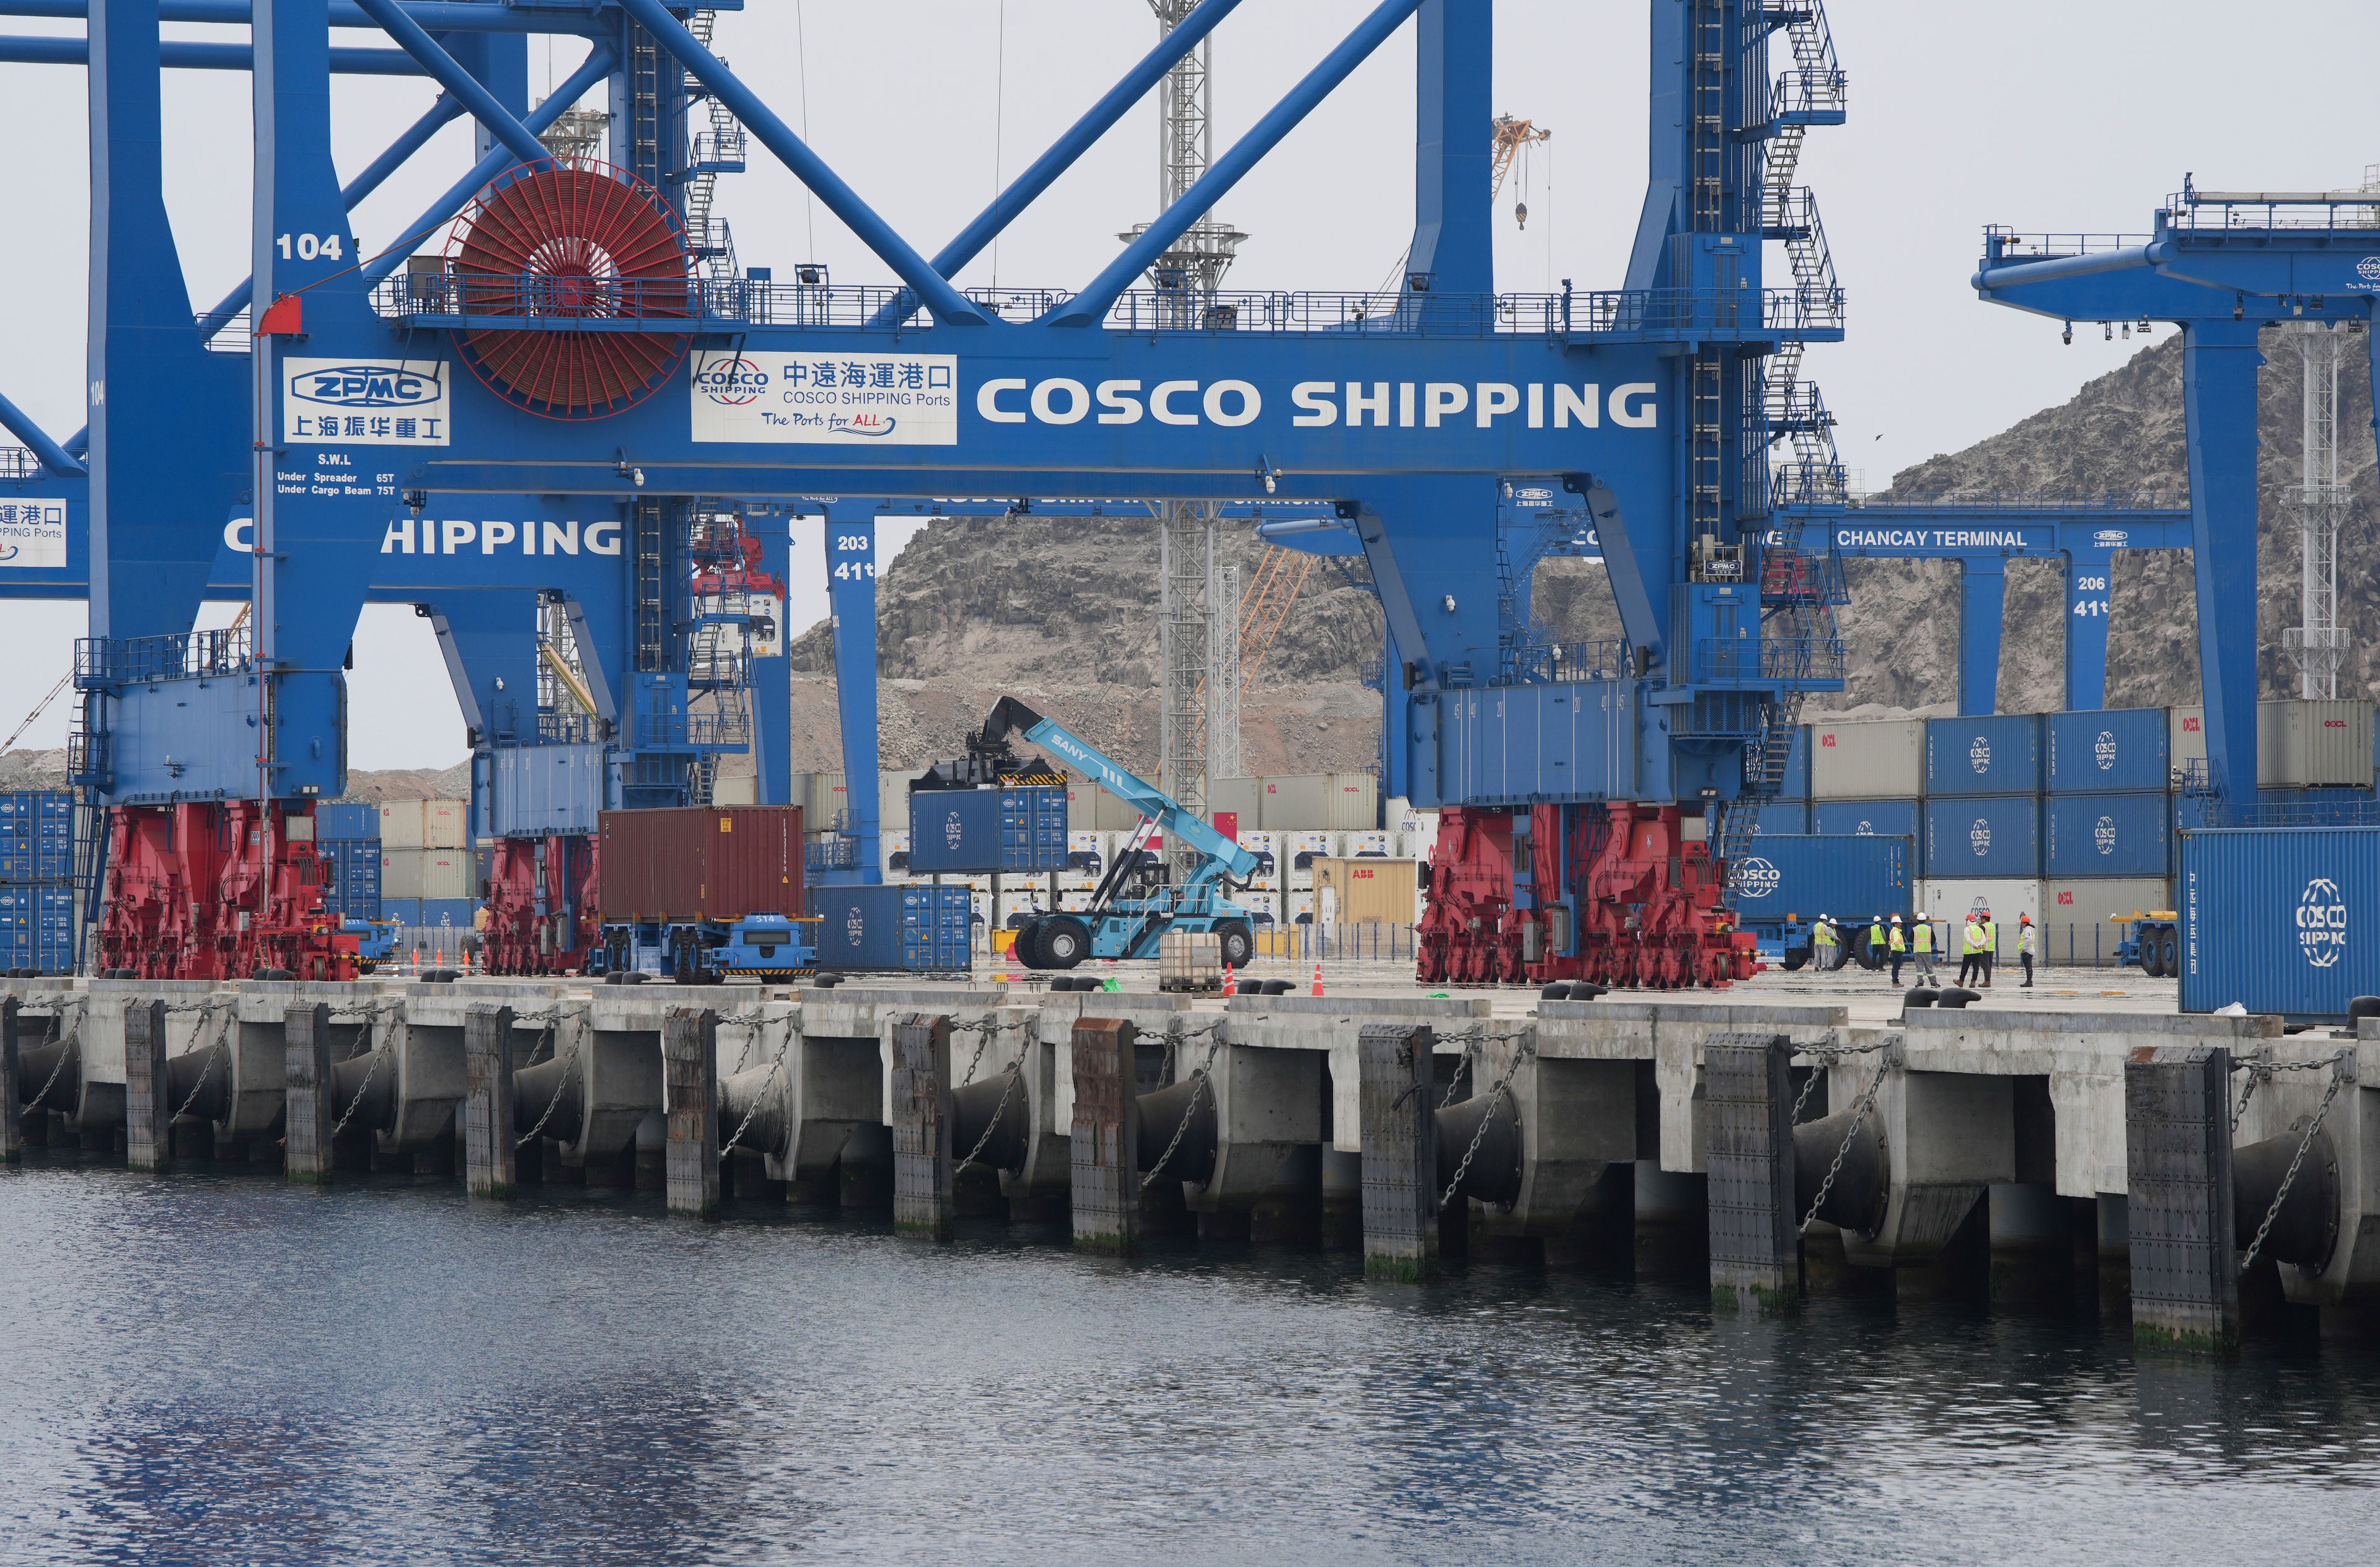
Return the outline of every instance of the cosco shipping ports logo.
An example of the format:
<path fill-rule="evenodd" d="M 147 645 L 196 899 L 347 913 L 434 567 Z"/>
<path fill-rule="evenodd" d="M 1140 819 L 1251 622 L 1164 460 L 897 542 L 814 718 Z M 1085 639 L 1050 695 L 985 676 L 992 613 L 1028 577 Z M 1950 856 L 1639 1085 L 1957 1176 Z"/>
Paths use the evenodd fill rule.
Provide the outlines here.
<path fill-rule="evenodd" d="M 738 357 L 711 361 L 698 368 L 694 378 L 697 389 L 717 405 L 728 407 L 740 407 L 756 402 L 766 392 L 771 378 L 761 367 L 749 359 Z"/>
<path fill-rule="evenodd" d="M 2316 878 L 2309 882 L 2301 896 L 2295 916 L 2298 938 L 2303 955 L 2311 966 L 2323 970 L 2337 965 L 2344 954 L 2348 931 L 2348 911 L 2338 886 L 2327 878 Z"/>
<path fill-rule="evenodd" d="M 2367 256 L 2357 262 L 2355 268 L 2357 281 L 2349 285 L 2350 289 L 2368 292 L 2380 291 L 2380 256 Z"/>

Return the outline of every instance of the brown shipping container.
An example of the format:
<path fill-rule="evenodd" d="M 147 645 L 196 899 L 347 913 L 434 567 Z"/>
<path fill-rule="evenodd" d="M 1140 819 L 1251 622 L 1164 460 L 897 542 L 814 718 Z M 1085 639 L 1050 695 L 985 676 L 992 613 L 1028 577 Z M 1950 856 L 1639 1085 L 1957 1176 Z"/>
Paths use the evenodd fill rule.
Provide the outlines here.
<path fill-rule="evenodd" d="M 805 855 L 801 806 L 724 806 L 651 810 L 607 811 L 601 814 L 600 904 L 605 920 L 732 920 L 758 912 L 803 917 Z"/>

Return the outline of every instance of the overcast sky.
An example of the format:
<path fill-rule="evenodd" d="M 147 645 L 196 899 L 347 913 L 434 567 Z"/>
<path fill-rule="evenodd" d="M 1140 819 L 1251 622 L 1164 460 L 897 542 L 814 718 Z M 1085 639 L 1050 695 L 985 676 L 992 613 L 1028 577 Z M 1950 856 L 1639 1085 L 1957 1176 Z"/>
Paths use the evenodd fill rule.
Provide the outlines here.
<path fill-rule="evenodd" d="M 1812 135 L 1803 159 L 1852 305 L 1850 342 L 1813 350 L 1805 365 L 1836 412 L 1845 460 L 1875 488 L 1907 464 L 1963 447 L 2073 392 L 2138 346 L 2083 334 L 2061 347 L 2057 323 L 1979 304 L 1969 283 L 1985 222 L 2028 229 L 2140 232 L 2189 170 L 2207 187 L 2353 187 L 2380 154 L 2380 118 L 2369 80 L 2380 23 L 2373 0 L 2000 1 L 1987 9 L 1894 0 L 1830 0 L 1829 16 L 1851 83 L 1852 124 Z M 750 0 L 717 26 L 720 53 L 920 250 L 930 254 L 1150 44 L 1155 26 L 1141 0 Z M 1501 0 L 1498 105 L 1555 132 L 1525 169 L 1530 223 L 1515 227 L 1508 186 L 1498 216 L 1500 285 L 1511 289 L 1617 287 L 1642 198 L 1648 6 L 1670 0 Z M 1412 30 L 1408 26 L 1219 208 L 1250 236 L 1229 283 L 1247 288 L 1372 288 L 1390 273 L 1411 232 Z M 79 68 L 0 64 L 0 147 L 8 151 L 12 241 L 0 249 L 0 387 L 61 438 L 80 426 L 88 203 L 84 76 Z M 171 72 L 166 79 L 168 203 L 194 296 L 210 304 L 247 272 L 249 78 L 239 73 Z M 1146 103 L 1011 230 L 997 252 L 997 282 L 1023 286 L 1076 286 L 1113 255 L 1118 233 L 1155 212 L 1155 113 Z M 464 753 L 459 717 L 426 697 L 417 672 L 437 665 L 423 623 L 402 609 L 369 612 L 357 646 L 355 765 L 444 765 Z M 1247 0 L 1215 37 L 1218 151 L 1245 128 L 1369 8 L 1370 0 Z M 755 145 L 750 172 L 722 180 L 719 202 L 747 265 L 825 260 L 839 283 L 891 282 L 890 274 Z M 64 669 L 79 608 L 11 604 L 0 615 L 0 738 Z M 357 172 L 435 95 L 426 80 L 341 78 L 334 139 L 342 175 Z M 364 246 L 385 244 L 468 161 L 468 133 L 452 125 L 355 214 Z M 797 531 L 795 625 L 824 613 L 816 529 Z M 531 41 L 533 92 L 569 74 L 584 45 Z M 21 744 L 60 744 L 65 717 L 54 711 Z M 9 18 L 9 32 L 77 32 L 78 25 Z M 245 30 L 178 27 L 179 37 L 234 39 Z M 961 282 L 996 281 L 988 255 Z"/>

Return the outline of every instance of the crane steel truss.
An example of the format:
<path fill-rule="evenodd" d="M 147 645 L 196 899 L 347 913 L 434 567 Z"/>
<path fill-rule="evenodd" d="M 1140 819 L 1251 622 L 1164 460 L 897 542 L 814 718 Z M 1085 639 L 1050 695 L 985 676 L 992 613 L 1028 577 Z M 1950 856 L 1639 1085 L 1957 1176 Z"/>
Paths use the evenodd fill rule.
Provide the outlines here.
<path fill-rule="evenodd" d="M 1815 13 L 1721 0 L 1655 7 L 1655 59 L 1682 62 L 1654 89 L 1653 202 L 1622 288 L 1532 296 L 1496 291 L 1488 250 L 1490 6 L 1487 0 L 1385 0 L 1110 264 L 1078 288 L 1021 292 L 1031 319 L 1012 321 L 948 281 L 1239 5 L 1205 0 L 991 205 L 930 259 L 912 248 L 659 0 L 624 0 L 589 19 L 632 112 L 613 121 L 613 163 L 665 190 L 691 81 L 795 173 L 901 281 L 897 289 L 715 276 L 451 275 L 404 270 L 403 246 L 363 265 L 329 159 L 327 0 L 280 0 L 258 10 L 256 348 L 244 363 L 169 331 L 180 281 L 140 132 L 153 145 L 157 10 L 109 0 L 94 8 L 94 378 L 123 392 L 96 411 L 91 446 L 93 628 L 79 681 L 96 718 L 82 771 L 114 805 L 255 797 L 291 809 L 342 782 L 340 657 L 374 578 L 372 546 L 425 499 L 441 553 L 490 597 L 518 590 L 530 624 L 552 536 L 519 518 L 455 557 L 443 498 L 512 495 L 611 517 L 613 548 L 630 547 L 650 496 L 760 502 L 799 493 L 1231 499 L 1251 493 L 1330 504 L 1354 523 L 1393 634 L 1390 793 L 1505 816 L 1525 838 L 1536 805 L 1556 809 L 1544 851 L 1509 856 L 1505 922 L 1475 943 L 1493 978 L 1590 970 L 1682 983 L 1742 972 L 1742 947 L 1710 910 L 1708 873 L 1663 879 L 1681 800 L 1706 808 L 1760 786 L 1742 762 L 1801 691 L 1839 687 L 1842 654 L 1790 544 L 1771 537 L 1762 362 L 1788 344 L 1840 338 L 1842 297 L 1830 276 L 1765 285 L 1766 221 L 1761 149 L 1795 110 L 1768 73 L 1767 37 Z M 1138 286 L 1327 94 L 1407 23 L 1416 27 L 1416 230 L 1400 295 L 1222 292 L 1185 319 L 1181 290 Z M 1493 535 L 1499 489 L 1517 477 L 1585 496 L 1603 536 L 1629 644 L 1624 668 L 1601 679 L 1506 679 Z M 551 421 L 465 368 L 458 344 L 511 332 L 688 339 L 686 366 L 637 402 Z M 394 0 L 358 0 L 359 10 L 474 115 L 493 145 L 455 205 L 511 165 L 545 161 L 520 102 L 501 102 Z M 253 651 L 196 670 L 188 618 L 244 479 L 257 497 Z M 683 721 L 684 690 L 626 658 L 611 701 L 632 735 Z M 1632 802 L 1625 852 L 1610 849 L 1603 802 Z M 535 639 L 517 632 L 526 693 L 536 690 Z M 645 595 L 614 589 L 624 623 Z"/>

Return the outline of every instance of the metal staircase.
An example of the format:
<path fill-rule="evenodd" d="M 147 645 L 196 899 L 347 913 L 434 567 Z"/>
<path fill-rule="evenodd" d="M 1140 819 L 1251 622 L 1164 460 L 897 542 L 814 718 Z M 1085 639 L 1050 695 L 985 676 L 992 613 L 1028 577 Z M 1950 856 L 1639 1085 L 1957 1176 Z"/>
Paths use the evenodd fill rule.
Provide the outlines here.
<path fill-rule="evenodd" d="M 1817 549 L 1806 548 L 1803 534 L 1808 506 L 1846 504 L 1848 486 L 1833 436 L 1833 421 L 1816 387 L 1801 377 L 1805 339 L 1789 332 L 1767 358 L 1758 408 L 1761 450 L 1789 442 L 1791 460 L 1776 465 L 1766 495 L 1770 522 L 1759 553 L 1764 643 L 1799 652 L 1800 680 L 1790 674 L 1778 694 L 1758 704 L 1757 731 L 1744 753 L 1743 793 L 1723 809 L 1711 837 L 1711 852 L 1725 863 L 1730 886 L 1751 851 L 1761 805 L 1781 794 L 1808 681 L 1839 667 L 1841 643 L 1833 610 L 1847 598 L 1830 527 Z M 1792 59 L 1771 84 L 1760 187 L 1762 236 L 1783 243 L 1796 299 L 1795 321 L 1815 329 L 1841 326 L 1843 296 L 1813 192 L 1796 184 L 1802 147 L 1809 128 L 1845 122 L 1848 84 L 1834 50 L 1821 0 L 1795 0 L 1768 11 L 1768 20 L 1785 36 Z"/>
<path fill-rule="evenodd" d="M 683 208 L 689 250 L 698 262 L 705 279 L 730 296 L 741 275 L 731 228 L 713 211 L 718 175 L 743 172 L 746 166 L 747 133 L 718 96 L 705 94 L 702 100 L 708 110 L 709 128 L 694 134 L 688 151 Z M 710 49 L 718 12 L 703 8 L 689 18 L 688 30 Z"/>

